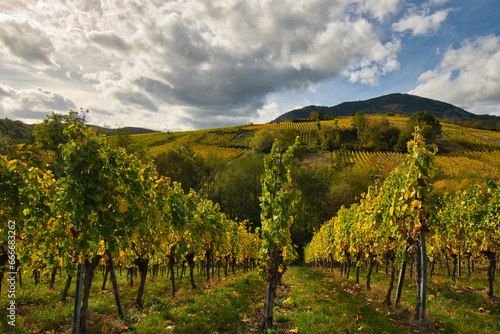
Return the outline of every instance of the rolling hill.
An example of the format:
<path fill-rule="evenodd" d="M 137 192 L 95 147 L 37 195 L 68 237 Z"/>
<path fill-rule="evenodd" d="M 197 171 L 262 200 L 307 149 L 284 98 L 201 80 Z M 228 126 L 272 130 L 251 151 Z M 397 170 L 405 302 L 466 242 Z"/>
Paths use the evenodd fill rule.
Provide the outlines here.
<path fill-rule="evenodd" d="M 3 119 L 0 119 L 0 134 L 8 136 L 13 142 L 17 144 L 21 144 L 27 142 L 31 136 L 34 128 L 35 128 L 35 124 L 26 124 L 21 121 L 17 120 L 11 120 L 7 118 Z M 157 131 L 143 128 L 133 127 L 127 127 L 115 129 L 108 128 L 92 125 L 87 125 L 92 128 L 98 133 L 102 133 L 108 135 L 113 135 L 118 133 L 135 135 L 136 134 L 145 134 L 159 132 Z"/>
<path fill-rule="evenodd" d="M 389 112 L 400 115 L 409 116 L 419 111 L 427 111 L 439 119 L 443 120 L 459 122 L 481 122 L 482 126 L 488 128 L 495 128 L 499 120 L 500 122 L 500 117 L 488 115 L 477 115 L 469 112 L 463 109 L 448 103 L 408 94 L 395 93 L 362 101 L 345 102 L 332 107 L 320 106 L 310 106 L 290 111 L 273 120 L 272 123 L 302 119 L 307 119 L 312 111 L 317 111 L 321 115 L 333 118 L 341 116 L 349 116 L 359 111 L 369 114 L 385 114 Z"/>

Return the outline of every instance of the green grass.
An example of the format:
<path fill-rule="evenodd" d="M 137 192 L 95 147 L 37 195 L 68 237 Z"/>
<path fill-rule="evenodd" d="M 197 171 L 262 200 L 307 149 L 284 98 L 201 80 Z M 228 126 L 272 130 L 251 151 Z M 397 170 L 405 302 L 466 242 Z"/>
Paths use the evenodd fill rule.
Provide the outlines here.
<path fill-rule="evenodd" d="M 241 314 L 253 314 L 260 298 L 264 295 L 264 282 L 254 273 L 238 273 L 229 277 L 213 278 L 207 284 L 204 276 L 194 276 L 199 288 L 192 290 L 187 276 L 176 282 L 178 289 L 175 298 L 171 297 L 170 280 L 166 277 L 157 277 L 153 283 L 149 276 L 143 298 L 144 310 L 137 309 L 135 301 L 139 283 L 138 279 L 134 281 L 134 286 L 130 287 L 127 281 L 125 271 L 118 279 L 121 300 L 125 315 L 123 320 L 118 317 L 114 296 L 111 291 L 111 285 L 108 280 L 106 291 L 101 291 L 103 275 L 99 271 L 94 278 L 89 305 L 88 333 L 119 333 L 123 331 L 137 333 L 212 333 L 216 332 L 231 333 L 244 333 L 244 323 Z M 60 294 L 65 282 L 65 277 L 57 277 L 55 291 L 50 291 L 46 281 L 34 286 L 32 277 L 27 277 L 22 287 L 16 286 L 16 306 L 18 311 L 15 328 L 7 324 L 7 306 L 9 301 L 4 290 L 0 302 L 0 333 L 65 333 L 70 329 L 73 314 L 74 281 L 68 295 L 68 300 L 65 304 L 60 301 Z"/>
<path fill-rule="evenodd" d="M 284 294 L 281 298 L 288 296 L 292 299 L 294 305 L 293 312 L 289 312 L 289 318 L 300 333 L 346 333 L 351 332 L 374 333 L 405 333 L 404 329 L 400 328 L 388 317 L 381 313 L 381 310 L 356 294 L 351 294 L 347 285 L 323 272 L 301 267 L 294 267 L 285 275 L 284 284 L 290 284 L 291 288 L 289 292 Z"/>
<path fill-rule="evenodd" d="M 312 275 L 320 275 L 324 277 L 312 281 L 323 281 L 325 292 L 334 291 L 335 305 L 341 309 L 343 313 L 349 315 L 345 321 L 337 322 L 338 332 L 345 332 L 354 331 L 355 322 L 349 321 L 352 316 L 358 314 L 362 314 L 362 321 L 358 321 L 362 332 L 380 332 L 397 333 L 401 332 L 460 333 L 500 333 L 500 298 L 496 297 L 490 298 L 486 296 L 487 281 L 486 276 L 486 268 L 480 267 L 470 278 L 463 274 L 455 283 L 443 271 L 438 271 L 432 278 L 428 276 L 427 311 L 426 316 L 427 324 L 424 328 L 419 322 L 413 320 L 413 312 L 416 299 L 416 286 L 414 280 L 410 279 L 408 271 L 402 293 L 402 301 L 396 309 L 382 304 L 389 279 L 381 267 L 379 272 L 373 274 L 371 279 L 372 287 L 371 291 L 366 291 L 364 271 L 360 277 L 360 286 L 354 285 L 354 273 L 348 280 L 336 270 L 332 272 L 320 270 L 314 271 Z M 304 333 L 315 332 L 321 332 L 321 329 L 316 329 L 313 321 L 304 322 Z M 497 277 L 494 286 L 495 296 L 500 295 L 500 284 Z M 317 308 L 321 305 L 326 306 L 334 293 L 330 292 L 327 301 L 319 301 Z M 393 324 L 397 322 L 398 328 L 391 327 L 387 324 L 386 320 Z M 297 280 L 307 282 L 307 279 L 301 278 Z M 319 289 L 312 286 L 306 290 Z M 395 287 L 391 296 L 394 298 Z M 296 277 L 291 281 L 297 281 Z"/>
<path fill-rule="evenodd" d="M 485 290 L 487 286 L 485 268 L 478 268 L 471 278 L 461 276 L 455 284 L 442 272 L 429 279 L 427 322 L 426 327 L 412 320 L 412 308 L 415 301 L 415 284 L 408 276 L 405 282 L 401 305 L 395 309 L 380 303 L 384 298 L 388 277 L 382 270 L 372 275 L 372 290 L 367 292 L 364 286 L 364 271 L 359 286 L 354 285 L 354 272 L 348 280 L 336 270 L 332 272 L 304 267 L 291 267 L 283 277 L 284 286 L 279 287 L 275 301 L 273 333 L 462 333 L 500 333 L 500 299 L 486 297 Z M 89 305 L 90 311 L 87 329 L 89 333 L 208 333 L 260 333 L 265 283 L 254 273 L 238 273 L 225 278 L 215 278 L 206 284 L 203 276 L 195 276 L 199 289 L 191 290 L 187 277 L 178 282 L 179 290 L 173 299 L 170 294 L 170 283 L 167 277 L 157 277 L 154 282 L 148 279 L 143 299 L 145 310 L 137 309 L 135 303 L 138 281 L 130 288 L 126 281 L 126 275 L 118 276 L 125 319 L 119 319 L 109 282 L 106 291 L 101 291 L 102 273 L 96 273 Z M 49 291 L 47 282 L 34 286 L 31 277 L 25 277 L 24 287 L 18 287 L 16 303 L 18 312 L 15 329 L 7 325 L 6 310 L 8 301 L 4 289 L 0 303 L 0 333 L 67 333 L 70 328 L 73 311 L 73 297 L 64 303 L 59 301 L 65 277 L 57 278 L 55 291 Z M 495 285 L 495 295 L 500 293 L 500 285 L 497 278 Z M 73 286 L 69 296 L 74 296 L 75 291 Z"/>

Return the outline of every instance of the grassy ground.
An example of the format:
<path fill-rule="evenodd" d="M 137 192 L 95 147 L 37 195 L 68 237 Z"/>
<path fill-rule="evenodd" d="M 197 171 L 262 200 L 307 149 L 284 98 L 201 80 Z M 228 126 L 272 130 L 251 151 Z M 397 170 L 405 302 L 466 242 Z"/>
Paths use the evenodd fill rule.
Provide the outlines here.
<path fill-rule="evenodd" d="M 121 299 L 126 319 L 119 319 L 112 289 L 109 280 L 105 291 L 101 290 L 103 279 L 102 273 L 96 273 L 93 283 L 89 304 L 88 333 L 119 333 L 123 332 L 144 333 L 240 333 L 244 332 L 245 323 L 241 321 L 240 312 L 252 313 L 259 304 L 258 299 L 264 295 L 264 282 L 254 273 L 238 273 L 227 277 L 213 278 L 208 284 L 201 275 L 194 277 L 199 287 L 195 290 L 191 290 L 191 286 L 186 276 L 175 284 L 178 288 L 176 296 L 172 299 L 170 280 L 160 276 L 153 282 L 148 278 L 143 298 L 144 310 L 137 309 L 135 300 L 140 281 L 135 280 L 133 288 L 127 284 L 125 270 L 122 276 L 117 275 Z M 66 333 L 70 330 L 73 312 L 75 288 L 73 284 L 69 291 L 67 303 L 60 302 L 60 297 L 66 279 L 58 277 L 55 290 L 49 290 L 47 281 L 35 286 L 31 277 L 27 278 L 28 282 L 16 289 L 16 303 L 17 313 L 15 327 L 9 326 L 6 309 L 9 303 L 4 284 L 0 301 L 0 333 Z"/>
<path fill-rule="evenodd" d="M 316 270 L 304 267 L 292 267 L 283 277 L 284 285 L 279 287 L 275 304 L 274 319 L 276 327 L 275 333 L 475 333 L 500 333 L 500 299 L 485 296 L 486 274 L 481 267 L 470 279 L 462 275 L 455 284 L 445 275 L 436 275 L 429 279 L 427 325 L 412 320 L 412 306 L 415 301 L 415 284 L 408 277 L 403 290 L 402 303 L 396 309 L 382 304 L 389 275 L 381 272 L 372 274 L 372 291 L 366 291 L 364 285 L 355 286 L 353 274 L 348 280 L 337 271 Z M 135 304 L 138 282 L 129 288 L 124 274 L 118 277 L 125 314 L 125 320 L 118 318 L 114 299 L 109 286 L 101 291 L 102 275 L 98 273 L 95 279 L 89 304 L 90 312 L 88 324 L 89 333 L 227 333 L 260 333 L 265 283 L 254 273 L 238 273 L 227 278 L 214 278 L 207 284 L 202 276 L 197 277 L 198 289 L 192 291 L 185 276 L 174 299 L 170 295 L 170 284 L 166 277 L 158 277 L 154 283 L 148 280 L 144 297 L 145 310 L 138 310 Z M 58 278 L 55 291 L 49 291 L 46 282 L 34 287 L 31 276 L 22 288 L 18 287 L 16 300 L 17 312 L 15 329 L 7 324 L 7 311 L 8 301 L 4 284 L 0 304 L 0 333 L 66 333 L 70 330 L 73 308 L 73 298 L 64 303 L 59 301 L 65 278 Z M 496 279 L 495 294 L 500 295 L 500 284 Z M 74 296 L 74 286 L 70 291 L 70 296 Z"/>
<path fill-rule="evenodd" d="M 297 318 L 293 319 L 303 333 L 344 333 L 348 332 L 379 333 L 500 333 L 500 298 L 496 297 L 490 298 L 486 296 L 486 268 L 477 268 L 470 278 L 463 274 L 455 283 L 441 271 L 428 279 L 426 326 L 413 319 L 413 312 L 416 299 L 416 283 L 407 276 L 402 293 L 402 302 L 395 308 L 382 304 L 388 283 L 388 275 L 381 271 L 372 275 L 372 289 L 368 292 L 364 285 L 364 275 L 359 286 L 354 284 L 353 272 L 348 280 L 336 270 L 332 272 L 320 270 L 311 271 L 304 268 L 296 268 L 288 273 L 290 281 L 296 283 L 298 287 L 289 294 L 311 300 L 311 291 L 319 300 L 315 305 L 332 305 L 329 312 L 324 312 L 327 316 L 318 318 L 316 323 L 305 321 L 302 325 Z M 317 324 L 323 321 L 332 324 L 328 332 Z M 497 278 L 494 285 L 495 296 L 500 295 L 500 284 Z M 326 309 L 318 310 L 316 306 L 309 305 L 315 313 L 322 312 Z M 331 323 L 328 317 L 343 319 Z"/>

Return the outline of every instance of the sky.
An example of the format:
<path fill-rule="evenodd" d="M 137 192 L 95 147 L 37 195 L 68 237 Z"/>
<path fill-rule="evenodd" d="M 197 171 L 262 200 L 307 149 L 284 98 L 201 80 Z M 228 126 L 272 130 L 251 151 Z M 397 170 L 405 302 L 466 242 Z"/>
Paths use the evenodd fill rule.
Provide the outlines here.
<path fill-rule="evenodd" d="M 331 106 L 347 101 L 363 100 L 393 93 L 409 93 L 454 104 L 476 114 L 500 114 L 500 0 L 246 0 L 64 0 L 3 0 L 0 4 L 0 117 L 32 123 L 40 122 L 52 112 L 66 113 L 70 110 L 88 109 L 87 120 L 89 124 L 112 127 L 133 126 L 163 131 L 178 131 L 267 122 L 290 110 L 309 105 Z"/>

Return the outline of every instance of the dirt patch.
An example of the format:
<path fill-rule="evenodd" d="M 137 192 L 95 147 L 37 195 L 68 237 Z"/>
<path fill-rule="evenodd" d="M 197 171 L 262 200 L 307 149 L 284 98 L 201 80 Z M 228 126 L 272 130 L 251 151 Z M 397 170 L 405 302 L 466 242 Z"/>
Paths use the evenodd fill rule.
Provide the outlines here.
<path fill-rule="evenodd" d="M 480 139 L 490 143 L 497 146 L 500 146 L 500 139 L 483 134 L 476 132 L 471 132 L 472 134 Z"/>
<path fill-rule="evenodd" d="M 301 166 L 305 168 L 308 168 L 315 169 L 323 167 L 327 167 L 331 165 L 331 152 L 322 150 L 318 150 L 320 151 L 314 151 L 306 154 L 301 161 Z"/>
<path fill-rule="evenodd" d="M 470 151 L 470 149 L 459 144 L 446 134 L 442 132 L 442 135 L 436 140 L 436 144 L 438 147 L 438 152 L 440 153 L 461 152 Z"/>

